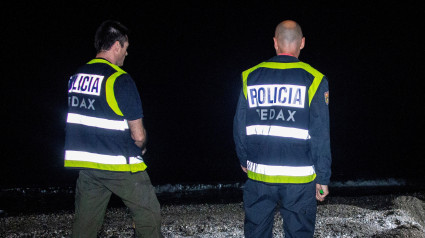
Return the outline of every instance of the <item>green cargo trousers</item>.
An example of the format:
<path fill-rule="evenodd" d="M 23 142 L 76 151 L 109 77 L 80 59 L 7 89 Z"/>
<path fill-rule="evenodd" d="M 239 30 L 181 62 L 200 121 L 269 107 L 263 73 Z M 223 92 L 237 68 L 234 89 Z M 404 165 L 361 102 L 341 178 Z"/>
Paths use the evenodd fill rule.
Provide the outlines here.
<path fill-rule="evenodd" d="M 75 203 L 75 215 L 72 232 L 72 237 L 76 237 L 81 238 L 86 237 L 95 238 L 101 228 L 109 200 L 112 193 L 121 198 L 124 203 L 129 209 L 135 225 L 135 229 L 137 237 L 163 237 L 161 233 L 161 226 L 160 205 L 157 198 L 149 177 L 146 171 L 136 173 L 124 172 L 117 172 L 89 169 L 85 169 L 80 171 L 76 186 Z"/>

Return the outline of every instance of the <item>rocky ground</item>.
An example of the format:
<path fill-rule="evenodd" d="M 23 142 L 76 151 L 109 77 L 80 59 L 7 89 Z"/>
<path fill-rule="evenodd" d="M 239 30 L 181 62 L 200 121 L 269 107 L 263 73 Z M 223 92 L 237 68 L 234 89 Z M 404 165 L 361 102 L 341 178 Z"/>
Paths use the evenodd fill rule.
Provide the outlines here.
<path fill-rule="evenodd" d="M 315 237 L 425 237 L 425 193 L 420 193 L 405 195 L 365 196 L 357 197 L 331 197 L 318 206 L 317 220 Z M 243 220 L 244 214 L 241 203 L 233 203 L 229 204 L 204 204 L 182 205 L 164 205 L 162 209 L 163 223 L 162 230 L 165 237 L 243 237 Z M 41 214 L 14 216 L 3 216 L 0 220 L 0 237 L 69 237 L 73 215 L 72 211 L 64 211 L 47 214 Z M 124 208 L 108 208 L 100 237 L 134 237 L 129 212 Z M 274 237 L 283 237 L 282 226 L 283 221 L 277 212 L 275 220 Z"/>

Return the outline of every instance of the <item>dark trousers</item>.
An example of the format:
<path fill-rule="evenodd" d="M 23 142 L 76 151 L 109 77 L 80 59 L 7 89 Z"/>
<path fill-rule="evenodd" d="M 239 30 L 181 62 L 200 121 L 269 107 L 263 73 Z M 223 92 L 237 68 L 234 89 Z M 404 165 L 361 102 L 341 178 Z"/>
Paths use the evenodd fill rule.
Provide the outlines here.
<path fill-rule="evenodd" d="M 111 195 L 113 193 L 120 197 L 124 203 L 129 209 L 134 222 L 137 237 L 162 237 L 161 230 L 161 226 L 160 205 L 157 198 L 149 177 L 146 171 L 136 173 L 124 172 L 117 172 L 85 169 L 87 170 L 81 170 L 77 182 L 75 200 L 75 215 L 72 233 L 72 237 L 96 237 L 102 225 L 107 206 Z"/>
<path fill-rule="evenodd" d="M 315 226 L 317 205 L 315 197 L 315 182 L 304 184 L 268 184 L 248 179 L 244 187 L 244 192 L 243 197 L 245 214 L 244 229 L 245 237 L 250 238 L 261 238 L 272 237 L 274 218 L 276 207 L 279 205 L 281 215 L 283 219 L 283 227 L 285 234 L 285 238 L 289 238 L 294 237 L 298 238 L 305 237 L 313 238 Z"/>

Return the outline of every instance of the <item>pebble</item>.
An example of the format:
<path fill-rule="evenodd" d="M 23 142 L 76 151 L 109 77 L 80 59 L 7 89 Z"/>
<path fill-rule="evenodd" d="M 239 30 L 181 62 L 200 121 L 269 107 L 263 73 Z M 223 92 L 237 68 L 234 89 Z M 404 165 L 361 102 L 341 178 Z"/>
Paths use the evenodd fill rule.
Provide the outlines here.
<path fill-rule="evenodd" d="M 318 206 L 315 237 L 413 237 L 425 237 L 425 211 L 424 194 L 408 196 L 397 196 L 393 195 L 361 197 L 331 197 L 326 201 Z M 226 204 L 167 205 L 162 207 L 162 231 L 164 236 L 172 238 L 187 237 L 223 238 L 228 237 L 243 237 L 243 223 L 244 215 L 242 203 Z M 19 237 L 70 237 L 70 230 L 72 225 L 73 213 L 69 212 L 58 212 L 49 214 L 41 214 L 5 217 L 0 217 L 0 237 L 12 238 Z M 104 223 L 99 237 L 134 237 L 131 218 L 127 208 L 109 208 L 106 213 Z M 276 212 L 273 233 L 273 237 L 284 237 L 282 229 L 283 221 L 279 213 Z"/>

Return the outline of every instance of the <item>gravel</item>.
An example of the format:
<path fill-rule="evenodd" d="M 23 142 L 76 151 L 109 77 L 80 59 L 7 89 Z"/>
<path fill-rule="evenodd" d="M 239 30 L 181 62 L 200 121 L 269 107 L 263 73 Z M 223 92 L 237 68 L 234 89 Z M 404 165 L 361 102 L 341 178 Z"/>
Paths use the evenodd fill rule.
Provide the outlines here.
<path fill-rule="evenodd" d="M 318 206 L 315 237 L 421 237 L 425 237 L 425 193 L 406 195 L 393 195 L 350 197 L 330 197 Z M 165 237 L 175 238 L 180 237 L 243 237 L 243 223 L 244 215 L 242 203 L 232 203 L 228 204 L 202 204 L 166 205 L 162 206 L 162 231 Z M 73 215 L 73 211 L 63 211 L 54 213 L 12 216 L 4 216 L 0 218 L 0 237 L 70 237 Z M 111 208 L 107 210 L 102 230 L 98 237 L 135 237 L 129 212 L 125 207 Z M 282 225 L 284 221 L 277 212 L 273 232 L 275 237 L 283 237 Z"/>

